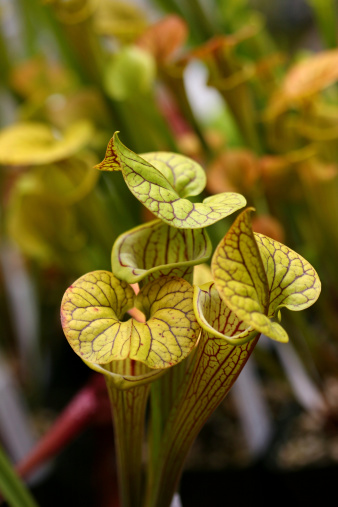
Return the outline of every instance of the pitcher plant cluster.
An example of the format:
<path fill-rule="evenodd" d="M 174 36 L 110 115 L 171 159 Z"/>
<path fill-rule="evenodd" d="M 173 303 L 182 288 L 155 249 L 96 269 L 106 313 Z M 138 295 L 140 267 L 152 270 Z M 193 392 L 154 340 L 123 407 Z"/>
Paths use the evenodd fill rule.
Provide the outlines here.
<path fill-rule="evenodd" d="M 215 250 L 211 262 L 211 270 L 203 270 L 204 283 L 194 285 L 194 268 L 209 261 L 213 249 L 205 228 L 246 206 L 245 198 L 238 193 L 226 192 L 209 197 L 196 204 L 187 199 L 203 192 L 206 180 L 203 168 L 192 159 L 175 153 L 159 152 L 138 155 L 124 146 L 116 133 L 108 145 L 105 158 L 96 168 L 102 171 L 121 171 L 129 191 L 158 218 L 121 234 L 112 247 L 112 272 L 100 270 L 85 274 L 69 287 L 62 300 L 61 313 L 63 330 L 71 347 L 89 367 L 105 375 L 110 398 L 114 426 L 121 501 L 122 507 L 168 507 L 176 490 L 186 456 L 202 426 L 229 391 L 252 352 L 261 333 L 284 344 L 289 338 L 280 323 L 280 309 L 284 307 L 297 311 L 307 308 L 315 302 L 320 292 L 320 281 L 313 267 L 302 257 L 284 245 L 252 230 L 250 217 L 253 209 L 248 208 L 241 212 Z M 147 457 L 144 465 L 144 441 L 146 441 Z"/>

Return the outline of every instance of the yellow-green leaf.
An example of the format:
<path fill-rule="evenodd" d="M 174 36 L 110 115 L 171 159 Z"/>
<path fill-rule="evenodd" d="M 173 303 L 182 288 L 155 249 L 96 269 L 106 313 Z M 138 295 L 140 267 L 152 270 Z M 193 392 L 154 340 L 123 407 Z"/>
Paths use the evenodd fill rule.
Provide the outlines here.
<path fill-rule="evenodd" d="M 113 274 L 106 271 L 94 271 L 83 276 L 73 283 L 67 290 L 63 298 L 61 306 L 61 316 L 63 329 L 67 339 L 75 352 L 82 358 L 92 363 L 103 364 L 128 357 L 130 351 L 131 321 L 123 322 L 119 321 L 127 310 L 132 308 L 135 294 L 129 285 L 117 279 Z"/>
<path fill-rule="evenodd" d="M 81 200 L 93 190 L 97 181 L 97 172 L 93 170 L 92 165 L 95 158 L 91 152 L 85 151 L 79 156 L 74 156 L 58 163 L 51 163 L 34 167 L 34 174 L 39 181 L 39 191 L 47 198 L 53 201 L 62 204 L 72 204 Z"/>
<path fill-rule="evenodd" d="M 0 163 L 6 165 L 29 165 L 50 163 L 67 158 L 80 151 L 91 139 L 93 132 L 93 128 L 90 122 L 82 120 L 70 126 L 63 134 L 56 132 L 46 124 L 34 122 L 27 122 L 13 125 L 1 131 L 0 136 Z"/>
<path fill-rule="evenodd" d="M 254 233 L 258 246 L 268 280 L 269 290 L 269 305 L 268 316 L 273 316 L 278 308 L 285 307 L 291 310 L 298 311 L 302 310 L 310 306 L 318 299 L 321 288 L 321 284 L 318 276 L 311 264 L 298 254 L 286 246 L 278 242 L 259 233 Z"/>
<path fill-rule="evenodd" d="M 250 208 L 241 213 L 217 248 L 212 261 L 212 270 L 217 288 L 228 307 L 242 320 L 256 330 L 277 341 L 288 342 L 288 336 L 285 330 L 277 322 L 271 321 L 279 307 L 285 306 L 291 309 L 300 310 L 309 306 L 318 298 L 320 290 L 320 283 L 316 273 L 310 264 L 297 254 L 280 243 L 260 234 L 253 235 L 250 218 Z"/>
<path fill-rule="evenodd" d="M 231 310 L 233 310 L 240 319 L 245 321 L 257 329 L 256 324 L 265 335 L 268 327 L 271 321 L 265 316 L 268 306 L 268 290 L 267 279 L 257 245 L 251 227 L 250 210 L 245 210 L 236 220 L 216 249 L 212 262 L 212 270 L 214 279 L 222 297 Z"/>
<path fill-rule="evenodd" d="M 145 11 L 139 4 L 123 0 L 101 0 L 96 5 L 94 2 L 95 10 L 93 20 L 94 31 L 101 35 L 116 39 L 123 44 L 133 41 L 146 30 L 149 22 Z"/>
<path fill-rule="evenodd" d="M 132 229 L 118 237 L 112 249 L 112 269 L 116 276 L 130 283 L 141 282 L 146 276 L 152 278 L 165 275 L 178 276 L 184 279 L 192 273 L 192 266 L 207 261 L 211 254 L 212 246 L 206 231 L 202 229 L 176 229 L 158 219 Z"/>
<path fill-rule="evenodd" d="M 193 203 L 187 199 L 181 198 L 170 182 L 159 170 L 144 159 L 134 153 L 123 145 L 115 133 L 108 145 L 105 159 L 95 168 L 110 171 L 121 170 L 127 186 L 137 199 L 155 215 L 163 221 L 176 228 L 202 228 L 212 224 L 236 211 L 244 206 L 246 202 L 244 197 L 236 193 L 225 193 L 209 197 L 201 203 Z"/>
<path fill-rule="evenodd" d="M 195 345 L 200 331 L 193 309 L 193 288 L 186 280 L 175 277 L 161 277 L 146 285 L 139 293 L 136 300 L 136 305 L 149 318 L 145 324 L 134 321 L 134 329 L 130 357 L 143 362 L 151 368 L 165 368 L 178 363 L 188 356 Z"/>
<path fill-rule="evenodd" d="M 157 369 L 166 368 L 180 362 L 190 353 L 196 342 L 200 329 L 193 311 L 193 289 L 188 282 L 180 278 L 162 277 L 147 285 L 138 294 L 136 302 L 138 306 L 149 319 L 144 323 L 131 319 L 122 323 L 123 314 L 134 305 L 134 293 L 131 287 L 107 271 L 95 271 L 80 278 L 67 290 L 62 300 L 61 311 L 62 326 L 67 339 L 75 352 L 85 361 L 98 365 L 129 358 L 144 363 L 149 367 Z"/>
<path fill-rule="evenodd" d="M 195 266 L 194 271 L 194 273 L 193 282 L 195 286 L 200 286 L 205 284 L 211 281 L 212 279 L 212 275 L 211 270 L 208 264 L 202 264 Z"/>
<path fill-rule="evenodd" d="M 259 251 L 251 227 L 250 210 L 245 210 L 236 220 L 216 249 L 212 262 L 212 270 L 214 279 L 221 296 L 232 311 L 241 319 L 258 331 L 275 340 L 284 342 L 288 341 L 288 336 L 282 327 L 277 323 L 271 321 L 267 314 L 269 299 L 267 278 Z"/>
<path fill-rule="evenodd" d="M 179 196 L 183 198 L 190 196 L 195 196 L 201 193 L 204 189 L 206 185 L 206 175 L 204 170 L 197 162 L 190 158 L 179 154 L 167 152 L 153 152 L 139 155 L 163 174 L 170 183 Z"/>

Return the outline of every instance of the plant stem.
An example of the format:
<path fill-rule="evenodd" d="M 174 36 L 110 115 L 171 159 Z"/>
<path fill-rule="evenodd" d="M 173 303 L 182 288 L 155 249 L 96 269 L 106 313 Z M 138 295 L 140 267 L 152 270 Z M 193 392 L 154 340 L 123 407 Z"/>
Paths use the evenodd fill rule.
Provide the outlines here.
<path fill-rule="evenodd" d="M 112 413 L 115 436 L 115 441 L 120 497 L 121 507 L 140 507 L 141 503 L 142 487 L 142 453 L 144 430 L 145 412 L 149 391 L 149 385 L 132 388 L 126 391 L 118 390 L 114 385 L 109 377 L 106 377 L 106 382 L 112 409 Z M 130 375 L 142 373 L 143 364 L 127 359 L 123 361 L 115 361 L 112 366 L 114 373 L 118 373 L 122 375 Z"/>
<path fill-rule="evenodd" d="M 325 44 L 330 48 L 335 48 L 337 44 L 337 8 L 335 0 L 308 0 L 308 2 L 312 8 L 317 22 L 320 33 Z"/>
<path fill-rule="evenodd" d="M 8 502 L 9 505 L 16 507 L 37 507 L 37 505 L 33 498 L 15 473 L 9 461 L 0 446 L 0 489 L 5 498 Z M 1 502 L 1 496 L 0 498 L 0 504 Z"/>
<path fill-rule="evenodd" d="M 182 361 L 181 363 L 173 367 L 163 377 L 151 384 L 151 425 L 149 433 L 149 453 L 148 464 L 147 487 L 145 495 L 145 506 L 149 502 L 155 487 L 155 479 L 159 465 L 159 459 L 163 432 L 171 410 L 176 399 L 178 391 L 183 381 L 187 368 L 187 361 Z"/>
<path fill-rule="evenodd" d="M 185 377 L 185 381 L 180 390 L 170 414 L 162 437 L 159 460 L 156 468 L 152 491 L 146 507 L 169 507 L 172 498 L 177 489 L 185 460 L 192 444 L 206 421 L 221 402 L 229 391 L 244 366 L 254 347 L 257 342 L 258 337 L 241 346 L 236 347 L 229 345 L 218 339 L 211 338 L 204 334 L 198 347 Z"/>

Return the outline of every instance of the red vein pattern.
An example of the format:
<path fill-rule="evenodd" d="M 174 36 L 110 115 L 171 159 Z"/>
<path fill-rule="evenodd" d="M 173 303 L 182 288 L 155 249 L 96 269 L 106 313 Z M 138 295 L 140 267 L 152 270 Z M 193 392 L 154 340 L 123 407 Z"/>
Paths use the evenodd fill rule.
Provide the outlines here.
<path fill-rule="evenodd" d="M 119 489 L 121 497 L 121 505 L 137 505 L 141 496 L 142 478 L 142 451 L 144 435 L 145 413 L 150 385 L 132 388 L 125 391 L 121 391 L 115 388 L 109 377 L 106 377 L 106 381 L 112 409 L 112 415 L 114 427 L 116 453 L 119 466 L 118 469 L 120 473 L 119 480 Z M 109 370 L 122 376 L 140 376 L 145 374 L 149 371 L 147 367 L 141 363 L 135 362 L 128 359 L 124 361 L 117 361 L 109 365 Z"/>
<path fill-rule="evenodd" d="M 258 333 L 254 339 L 240 346 L 228 345 L 224 340 L 214 337 L 203 331 L 193 359 L 187 373 L 185 382 L 179 392 L 178 397 L 169 417 L 163 437 L 161 455 L 160 485 L 158 491 L 167 491 L 170 498 L 170 492 L 175 490 L 185 458 L 194 440 L 204 424 L 229 391 L 252 352 L 258 339 Z M 245 330 L 247 325 L 239 320 L 226 306 L 220 298 L 216 289 L 212 283 L 205 299 L 205 316 L 211 326 L 221 333 L 228 335 L 236 334 Z M 159 505 L 166 507 L 170 504 L 163 501 Z"/>
<path fill-rule="evenodd" d="M 225 299 L 226 303 L 242 320 L 253 321 L 257 318 L 261 318 L 261 315 L 266 313 L 268 308 L 268 291 L 267 276 L 263 266 L 261 257 L 252 231 L 250 215 L 250 208 L 240 214 L 216 249 L 215 253 L 212 260 L 212 270 L 214 279 L 221 296 Z"/>
<path fill-rule="evenodd" d="M 125 312 L 134 306 L 134 299 L 135 295 L 131 287 L 125 282 L 119 280 L 107 271 L 95 271 L 82 276 L 67 289 L 61 304 L 61 316 L 62 326 L 66 337 L 74 351 L 82 358 L 92 363 L 104 364 L 112 360 L 123 359 L 129 356 L 130 346 L 131 322 L 119 322 Z"/>
<path fill-rule="evenodd" d="M 202 229 L 189 230 L 173 228 L 159 220 L 151 222 L 137 227 L 123 234 L 116 240 L 112 252 L 112 265 L 113 271 L 119 278 L 131 283 L 139 282 L 146 277 L 148 281 L 163 275 L 177 276 L 183 278 L 189 277 L 187 281 L 192 281 L 192 266 L 207 261 L 211 254 L 212 246 L 206 231 Z"/>
<path fill-rule="evenodd" d="M 193 307 L 193 288 L 186 280 L 175 277 L 161 277 L 148 284 L 141 290 L 136 299 L 136 305 L 149 318 L 145 324 L 134 321 L 133 324 L 135 332 L 132 343 L 130 357 L 142 361 L 152 368 L 166 368 L 178 363 L 188 356 L 195 345 L 200 332 L 200 328 L 197 322 Z"/>
<path fill-rule="evenodd" d="M 134 293 L 130 286 L 119 280 L 111 273 L 104 271 L 96 271 L 83 276 L 75 282 L 66 292 L 62 301 L 61 310 L 62 323 L 65 334 L 74 351 L 86 361 L 96 364 L 105 364 L 109 362 L 129 358 L 145 363 L 151 368 L 159 369 L 171 366 L 183 360 L 193 348 L 200 331 L 193 309 L 193 289 L 187 281 L 181 278 L 161 277 L 146 285 L 139 293 L 136 300 L 137 305 L 148 317 L 147 323 L 137 322 L 134 318 L 124 323 L 120 320 L 125 312 L 134 305 Z"/>
<path fill-rule="evenodd" d="M 185 156 L 179 154 L 166 152 L 154 152 L 139 155 L 163 174 L 181 198 L 198 195 L 203 191 L 206 185 L 206 175 L 204 169 L 195 161 Z"/>
<path fill-rule="evenodd" d="M 134 153 L 123 145 L 115 133 L 108 145 L 108 158 L 95 167 L 102 170 L 117 170 L 117 161 L 129 189 L 140 202 L 159 218 L 173 227 L 188 229 L 203 228 L 210 225 L 243 207 L 247 201 L 242 195 L 235 193 L 225 193 L 209 197 L 201 203 L 193 203 L 185 198 L 181 198 L 169 181 L 161 172 L 144 159 Z"/>
<path fill-rule="evenodd" d="M 288 342 L 288 335 L 279 323 L 270 320 L 275 314 L 278 308 L 284 306 L 292 310 L 301 310 L 313 304 L 320 295 L 320 282 L 317 274 L 311 265 L 299 255 L 284 245 L 261 234 L 253 234 L 250 219 L 250 208 L 241 213 L 217 248 L 212 261 L 212 268 L 215 281 L 221 296 L 232 311 L 258 331 L 275 340 L 282 342 Z"/>
<path fill-rule="evenodd" d="M 298 311 L 309 307 L 318 299 L 321 288 L 321 284 L 318 276 L 315 270 L 308 261 L 292 250 L 277 241 L 255 232 L 255 236 L 268 280 L 270 297 L 269 302 L 269 309 L 268 316 L 274 316 L 276 309 L 284 306 L 291 310 Z"/>

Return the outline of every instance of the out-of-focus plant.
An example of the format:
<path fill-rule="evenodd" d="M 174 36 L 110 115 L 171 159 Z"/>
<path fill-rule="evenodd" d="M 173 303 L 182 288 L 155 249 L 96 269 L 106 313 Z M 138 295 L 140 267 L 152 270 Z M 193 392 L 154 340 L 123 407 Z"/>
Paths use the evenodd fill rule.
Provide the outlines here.
<path fill-rule="evenodd" d="M 20 480 L 17 476 L 10 463 L 10 462 L 0 446 L 0 486 L 1 492 L 5 500 L 7 500 L 10 505 L 21 507 L 27 506 L 28 507 L 36 507 L 37 505 L 33 498 Z"/>
<path fill-rule="evenodd" d="M 49 332 L 56 334 L 44 309 L 52 302 L 54 315 L 61 292 L 70 279 L 96 269 L 109 270 L 108 253 L 114 240 L 113 271 L 122 280 L 130 268 L 141 277 L 155 266 L 156 258 L 147 257 L 146 266 L 138 267 L 147 245 L 163 244 L 166 233 L 171 243 L 176 241 L 181 256 L 186 239 L 179 229 L 157 222 L 145 223 L 157 210 L 156 199 L 147 210 L 133 198 L 123 180 L 133 190 L 133 179 L 124 165 L 120 175 L 99 174 L 90 169 L 101 157 L 110 133 L 120 128 L 128 146 L 138 153 L 167 150 L 181 152 L 195 159 L 206 169 L 207 185 L 197 209 L 203 214 L 210 203 L 218 204 L 217 192 L 241 193 L 258 212 L 253 219 L 254 230 L 279 242 L 285 242 L 307 258 L 316 266 L 323 283 L 323 295 L 307 318 L 291 311 L 285 317 L 285 328 L 295 337 L 298 350 L 309 347 L 311 355 L 302 355 L 308 371 L 336 375 L 337 296 L 337 198 L 337 83 L 336 18 L 334 1 L 309 0 L 325 45 L 316 54 L 293 45 L 294 37 L 278 38 L 269 28 L 269 22 L 246 0 L 189 1 L 153 0 L 149 5 L 159 7 L 158 20 L 150 23 L 154 13 L 137 7 L 130 1 L 104 0 L 62 1 L 18 0 L 13 24 L 8 21 L 12 5 L 0 10 L 0 67 L 2 78 L 0 89 L 0 114 L 1 210 L 1 245 L 14 240 L 24 257 L 26 273 L 37 287 L 42 323 L 47 319 Z M 207 86 L 218 93 L 218 107 L 201 118 L 189 93 L 189 74 L 197 60 L 207 73 Z M 169 273 L 190 278 L 195 261 L 206 262 L 211 247 L 203 232 L 193 249 L 184 252 L 184 270 L 176 266 L 170 268 Z M 0 346 L 15 355 L 16 345 L 8 347 L 14 334 L 7 314 L 10 298 L 6 288 L 1 307 L 3 341 Z M 223 239 L 226 219 L 209 228 L 213 246 Z M 196 200 L 195 193 L 189 201 L 179 188 L 177 206 L 181 213 Z M 121 248 L 127 266 L 119 266 L 116 257 Z M 170 251 L 163 265 L 177 262 Z M 134 243 L 138 245 L 132 259 L 128 248 Z M 163 174 L 173 188 L 173 179 L 168 171 Z M 131 227 L 134 233 L 116 238 Z M 199 104 L 206 100 L 201 90 L 198 97 Z M 168 274 L 168 268 L 161 267 L 161 275 Z M 146 162 L 156 165 L 154 159 L 145 157 Z M 170 378 L 171 368 L 160 382 Z M 190 236 L 197 241 L 195 228 Z M 182 363 L 189 363 L 193 353 Z"/>
<path fill-rule="evenodd" d="M 189 449 L 204 423 L 227 393 L 247 361 L 261 332 L 275 341 L 288 342 L 288 334 L 274 318 L 279 318 L 282 306 L 297 311 L 309 307 L 320 295 L 320 282 L 311 264 L 282 244 L 261 234 L 252 234 L 249 208 L 239 216 L 218 246 L 212 260 L 213 281 L 192 288 L 193 266 L 210 258 L 211 246 L 205 228 L 245 205 L 245 199 L 239 194 L 227 192 L 207 198 L 201 203 L 193 203 L 186 198 L 201 192 L 205 184 L 204 172 L 199 165 L 186 157 L 169 152 L 156 152 L 138 156 L 123 145 L 115 133 L 108 146 L 105 160 L 96 168 L 107 171 L 121 171 L 129 191 L 159 219 L 122 234 L 114 244 L 112 254 L 112 271 L 93 271 L 76 280 L 65 293 L 61 307 L 61 319 L 64 332 L 72 348 L 89 367 L 105 375 L 112 407 L 122 507 L 147 506 L 168 507 L 176 490 L 184 462 Z M 151 397 L 151 424 L 147 431 L 148 451 L 146 489 L 143 478 L 142 452 L 145 429 L 145 414 L 149 393 Z M 136 296 L 131 284 L 140 283 L 140 290 Z M 133 318 L 124 320 L 128 310 Z"/>

